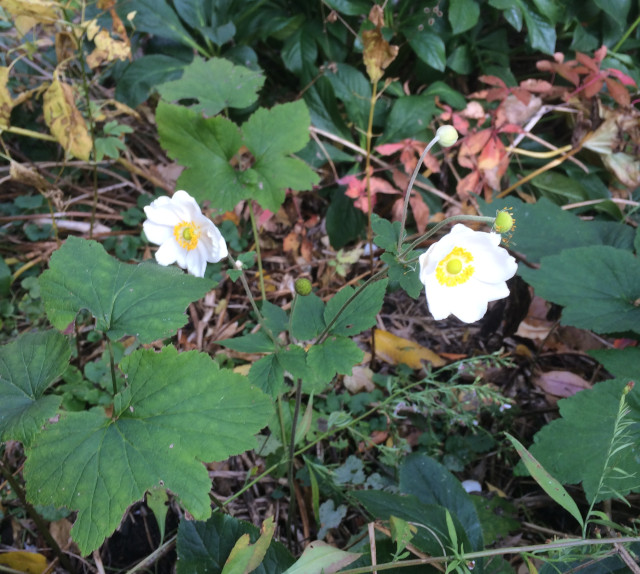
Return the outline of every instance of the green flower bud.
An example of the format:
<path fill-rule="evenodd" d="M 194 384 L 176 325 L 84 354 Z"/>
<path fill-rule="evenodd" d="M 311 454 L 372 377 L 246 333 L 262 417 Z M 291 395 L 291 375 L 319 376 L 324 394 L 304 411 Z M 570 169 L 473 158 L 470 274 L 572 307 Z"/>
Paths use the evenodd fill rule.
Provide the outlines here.
<path fill-rule="evenodd" d="M 310 280 L 306 278 L 298 278 L 295 282 L 295 290 L 297 294 L 302 296 L 306 296 L 310 294 L 312 290 L 312 284 Z"/>
<path fill-rule="evenodd" d="M 439 144 L 443 147 L 449 147 L 455 144 L 458 139 L 458 132 L 453 126 L 449 125 L 445 125 L 438 128 L 436 132 L 436 136 L 438 139 Z"/>
<path fill-rule="evenodd" d="M 494 227 L 495 231 L 502 234 L 510 232 L 514 227 L 515 222 L 513 217 L 508 210 L 500 210 L 497 214 L 494 223 Z"/>

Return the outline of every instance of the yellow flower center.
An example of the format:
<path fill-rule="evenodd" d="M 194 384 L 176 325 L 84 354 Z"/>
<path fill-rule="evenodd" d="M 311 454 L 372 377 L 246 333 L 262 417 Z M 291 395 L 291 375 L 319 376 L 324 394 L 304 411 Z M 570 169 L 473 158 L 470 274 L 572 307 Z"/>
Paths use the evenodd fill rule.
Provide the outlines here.
<path fill-rule="evenodd" d="M 475 269 L 472 264 L 473 260 L 471 253 L 460 247 L 455 247 L 449 254 L 440 261 L 436 269 L 436 278 L 441 285 L 451 287 L 460 285 L 468 281 L 474 273 Z"/>
<path fill-rule="evenodd" d="M 174 236 L 182 248 L 190 251 L 196 248 L 197 246 L 201 231 L 199 226 L 192 222 L 181 222 L 174 227 Z"/>

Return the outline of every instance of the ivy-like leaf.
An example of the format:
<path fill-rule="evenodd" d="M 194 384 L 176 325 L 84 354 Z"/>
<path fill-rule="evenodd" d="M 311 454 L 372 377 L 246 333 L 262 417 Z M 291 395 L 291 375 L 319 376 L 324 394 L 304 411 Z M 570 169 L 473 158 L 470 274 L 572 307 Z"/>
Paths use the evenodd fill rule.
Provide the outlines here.
<path fill-rule="evenodd" d="M 199 57 L 195 57 L 193 61 L 184 68 L 184 73 L 179 80 L 170 81 L 158 86 L 158 90 L 163 98 L 168 101 L 175 102 L 187 99 L 196 99 L 200 102 L 190 107 L 193 111 L 203 112 L 208 117 L 216 115 L 225 108 L 245 108 L 253 104 L 257 99 L 257 93 L 263 85 L 265 79 L 261 72 L 236 65 L 224 58 L 213 58 L 206 61 Z"/>
<path fill-rule="evenodd" d="M 374 325 L 376 320 L 376 316 L 380 311 L 388 283 L 388 279 L 382 279 L 367 286 L 345 309 L 337 318 L 330 330 L 331 334 L 353 336 Z M 324 320 L 327 325 L 336 317 L 341 308 L 357 291 L 353 288 L 346 285 L 328 301 L 324 314 Z"/>
<path fill-rule="evenodd" d="M 565 306 L 562 316 L 562 323 L 603 333 L 610 333 L 630 331 L 640 332 L 640 263 L 637 257 L 628 251 L 607 246 L 594 246 L 571 249 L 567 249 L 556 255 L 544 257 L 539 270 L 533 270 L 520 266 L 519 273 L 535 290 L 537 295 L 555 303 Z"/>
<path fill-rule="evenodd" d="M 0 441 L 18 440 L 28 445 L 47 419 L 54 416 L 61 401 L 61 396 L 43 396 L 46 389 L 62 375 L 69 363 L 71 351 L 66 337 L 53 330 L 39 333 L 26 333 L 14 341 L 0 348 Z"/>
<path fill-rule="evenodd" d="M 625 379 L 605 381 L 597 384 L 591 389 L 581 391 L 569 398 L 560 400 L 558 404 L 562 417 L 551 422 L 535 435 L 530 451 L 544 468 L 561 482 L 573 484 L 582 482 L 588 501 L 596 501 L 613 497 L 613 491 L 623 496 L 632 491 L 640 491 L 640 397 L 638 385 L 625 396 L 629 411 L 622 420 L 632 425 L 626 428 L 625 437 L 614 437 L 614 426 L 619 413 L 620 398 L 627 383 Z M 610 452 L 615 451 L 606 470 L 605 465 Z M 621 449 L 620 440 L 629 446 Z M 600 480 L 604 475 L 605 479 L 600 486 Z"/>
<path fill-rule="evenodd" d="M 143 344 L 172 335 L 187 322 L 187 317 L 184 312 L 189 303 L 202 297 L 215 285 L 211 280 L 193 277 L 174 267 L 164 267 L 151 262 L 134 265 L 122 263 L 109 256 L 99 243 L 70 236 L 60 249 L 52 255 L 49 269 L 43 273 L 39 280 L 42 297 L 48 318 L 57 329 L 63 330 L 73 321 L 80 310 L 87 309 L 96 318 L 96 328 L 115 340 L 127 335 L 135 335 Z"/>
<path fill-rule="evenodd" d="M 156 116 L 161 143 L 169 155 L 187 168 L 178 179 L 178 186 L 188 190 L 199 201 L 209 200 L 216 209 L 229 210 L 245 199 L 254 199 L 263 207 L 275 212 L 284 201 L 286 189 L 307 190 L 319 181 L 318 177 L 304 162 L 288 156 L 304 147 L 308 141 L 310 120 L 309 114 L 303 101 L 274 106 L 271 110 L 259 109 L 242 127 L 242 132 L 230 121 L 221 117 L 203 118 L 198 113 L 184 107 L 160 103 L 157 109 Z M 236 163 L 240 169 L 243 159 L 236 156 L 243 143 L 252 155 L 253 165 L 243 171 L 236 170 L 231 164 Z"/>
<path fill-rule="evenodd" d="M 210 480 L 202 461 L 222 460 L 256 446 L 254 436 L 266 423 L 273 412 L 270 399 L 259 390 L 249 385 L 246 377 L 219 368 L 207 355 L 195 352 L 179 353 L 172 347 L 165 347 L 161 353 L 140 349 L 124 359 L 120 365 L 130 385 L 115 396 L 112 418 L 100 409 L 83 412 L 69 412 L 44 430 L 28 449 L 24 472 L 30 498 L 34 504 L 62 506 L 79 511 L 71 534 L 84 555 L 89 553 L 114 531 L 128 506 L 143 496 L 145 490 L 162 485 L 177 495 L 185 507 L 196 519 L 207 519 L 211 513 L 209 496 Z"/>

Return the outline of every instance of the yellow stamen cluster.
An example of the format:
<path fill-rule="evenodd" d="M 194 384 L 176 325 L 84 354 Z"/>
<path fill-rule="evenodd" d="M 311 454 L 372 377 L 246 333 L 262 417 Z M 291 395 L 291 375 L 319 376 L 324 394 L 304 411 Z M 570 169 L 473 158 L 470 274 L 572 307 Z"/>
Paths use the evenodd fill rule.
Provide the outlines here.
<path fill-rule="evenodd" d="M 436 278 L 441 285 L 451 287 L 461 285 L 470 279 L 474 273 L 475 269 L 471 263 L 473 262 L 473 257 L 471 253 L 460 247 L 455 247 L 450 253 L 439 262 L 435 272 Z"/>
<path fill-rule="evenodd" d="M 192 222 L 181 222 L 174 227 L 174 236 L 180 246 L 188 251 L 194 250 L 197 246 L 201 232 L 200 227 Z"/>

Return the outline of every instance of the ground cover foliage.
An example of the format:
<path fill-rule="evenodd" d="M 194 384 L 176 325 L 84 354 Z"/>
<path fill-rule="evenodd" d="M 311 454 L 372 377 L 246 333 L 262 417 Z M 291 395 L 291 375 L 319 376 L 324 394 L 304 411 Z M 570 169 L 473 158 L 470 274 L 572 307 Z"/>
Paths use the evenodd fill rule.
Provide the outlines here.
<path fill-rule="evenodd" d="M 2 59 L 0 63 L 0 455 L 0 572 L 356 573 L 375 572 L 639 572 L 640 412 L 640 232 L 639 7 L 629 0 L 430 0 L 366 1 L 125 0 L 119 1 L 0 0 Z M 501 244 L 519 263 L 507 297 L 492 303 L 481 321 L 433 320 L 425 302 L 421 255 L 460 221 L 475 230 L 502 232 Z M 211 259 L 202 278 L 152 260 L 158 251 L 143 232 L 144 219 L 178 189 L 187 190 L 223 235 L 230 257 Z M 197 228 L 190 229 L 175 240 L 198 241 Z M 458 140 L 439 128 L 455 127 Z"/>

